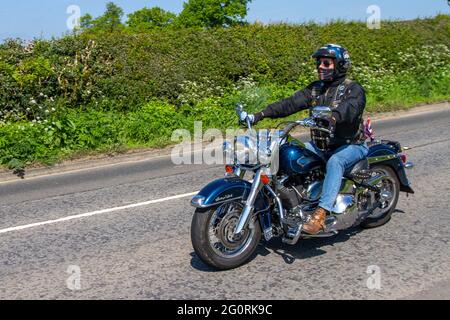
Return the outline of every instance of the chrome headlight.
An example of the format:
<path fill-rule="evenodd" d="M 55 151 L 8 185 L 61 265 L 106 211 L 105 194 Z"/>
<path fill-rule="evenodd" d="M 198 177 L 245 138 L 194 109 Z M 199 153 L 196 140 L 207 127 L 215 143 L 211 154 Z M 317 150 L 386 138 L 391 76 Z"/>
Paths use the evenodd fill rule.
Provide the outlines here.
<path fill-rule="evenodd" d="M 234 146 L 234 160 L 236 164 L 253 165 L 258 165 L 258 160 L 257 158 L 258 154 L 256 144 L 256 138 L 252 135 L 244 135 L 235 137 Z"/>
<path fill-rule="evenodd" d="M 233 143 L 228 142 L 228 141 L 223 144 L 223 149 L 227 163 L 231 163 L 237 165 L 247 165 L 252 166 L 261 165 L 270 165 L 278 154 L 278 146 L 282 143 L 281 138 L 283 131 L 279 130 L 272 131 L 266 130 L 261 130 L 257 132 L 253 131 L 248 132 L 248 134 L 235 136 Z"/>
<path fill-rule="evenodd" d="M 234 164 L 234 150 L 233 145 L 231 142 L 227 141 L 225 141 L 222 146 L 223 153 L 225 161 L 225 164 Z"/>

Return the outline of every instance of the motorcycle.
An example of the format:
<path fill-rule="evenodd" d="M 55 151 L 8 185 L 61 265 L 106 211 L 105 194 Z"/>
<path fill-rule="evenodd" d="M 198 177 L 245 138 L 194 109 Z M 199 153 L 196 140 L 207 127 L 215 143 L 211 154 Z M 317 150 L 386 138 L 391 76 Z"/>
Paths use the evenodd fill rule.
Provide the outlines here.
<path fill-rule="evenodd" d="M 390 220 L 398 201 L 400 192 L 414 193 L 408 180 L 405 169 L 414 167 L 403 152 L 409 148 L 402 148 L 399 142 L 386 140 L 378 140 L 368 143 L 369 151 L 367 158 L 357 163 L 345 172 L 339 193 L 332 210 L 325 220 L 325 229 L 314 235 L 303 232 L 302 228 L 318 205 L 322 190 L 326 167 L 326 161 L 306 148 L 304 143 L 290 135 L 291 131 L 298 126 L 309 128 L 319 134 L 318 143 L 326 143 L 333 134 L 331 108 L 319 106 L 312 109 L 310 117 L 303 120 L 283 122 L 285 126 L 284 130 L 261 131 L 256 133 L 247 119 L 247 133 L 234 136 L 234 141 L 226 141 L 222 147 L 227 156 L 226 176 L 210 183 L 191 199 L 191 205 L 196 207 L 191 226 L 191 241 L 196 254 L 204 263 L 218 270 L 225 270 L 238 267 L 249 261 L 262 239 L 268 241 L 275 237 L 281 237 L 284 244 L 295 245 L 300 239 L 335 236 L 340 231 L 354 227 L 371 228 L 382 226 Z M 239 118 L 243 111 L 243 107 L 239 104 L 236 110 Z M 252 176 L 245 179 L 248 173 Z"/>

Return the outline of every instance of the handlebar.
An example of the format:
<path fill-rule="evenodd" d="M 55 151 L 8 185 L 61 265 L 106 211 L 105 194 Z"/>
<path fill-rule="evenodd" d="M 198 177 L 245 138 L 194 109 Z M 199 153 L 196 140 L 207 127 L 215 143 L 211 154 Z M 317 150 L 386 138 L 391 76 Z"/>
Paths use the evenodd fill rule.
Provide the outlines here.
<path fill-rule="evenodd" d="M 244 108 L 242 104 L 238 103 L 236 106 L 235 110 L 237 115 L 239 119 L 239 123 L 241 123 L 241 115 L 243 111 L 244 113 Z M 249 118 L 247 116 L 246 121 L 246 123 L 249 130 L 252 130 L 252 126 Z"/>
<path fill-rule="evenodd" d="M 246 119 L 248 129 L 251 130 L 252 130 L 252 126 L 250 121 L 248 117 Z"/>
<path fill-rule="evenodd" d="M 289 122 L 287 126 L 286 126 L 284 130 L 285 132 L 283 136 L 283 138 L 287 136 L 291 130 L 300 125 L 308 128 L 324 132 L 328 134 L 332 134 L 333 133 L 329 130 L 324 128 L 318 127 L 315 123 L 311 118 L 307 118 L 307 119 Z"/>
<path fill-rule="evenodd" d="M 319 127 L 314 120 L 310 118 L 306 118 L 306 119 L 297 121 L 287 122 L 288 124 L 285 129 L 284 128 L 285 133 L 282 137 L 286 137 L 292 129 L 299 125 L 315 130 L 321 131 L 327 133 L 327 134 L 331 134 L 333 133 L 329 130 L 324 128 Z M 244 108 L 243 108 L 242 104 L 237 104 L 236 107 L 236 112 L 239 118 L 241 117 L 241 113 L 244 112 Z M 248 117 L 246 119 L 247 128 L 251 130 L 252 126 L 250 121 Z"/>
<path fill-rule="evenodd" d="M 307 118 L 308 119 L 303 120 L 299 120 L 295 122 L 298 123 L 298 124 L 312 129 L 324 132 L 329 134 L 333 133 L 329 130 L 324 128 L 322 128 L 316 125 L 313 119 Z M 314 124 L 312 125 L 308 124 L 308 122 L 304 120 L 306 120 L 310 120 L 314 122 Z"/>

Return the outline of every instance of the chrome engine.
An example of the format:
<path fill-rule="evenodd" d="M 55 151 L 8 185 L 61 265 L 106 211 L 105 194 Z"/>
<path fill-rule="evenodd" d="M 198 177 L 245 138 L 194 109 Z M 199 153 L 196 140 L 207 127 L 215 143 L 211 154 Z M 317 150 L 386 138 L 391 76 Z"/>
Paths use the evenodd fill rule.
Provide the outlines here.
<path fill-rule="evenodd" d="M 326 218 L 326 228 L 324 232 L 317 235 L 317 237 L 334 235 L 337 231 L 347 229 L 358 224 L 376 206 L 376 202 L 373 192 L 362 188 L 357 188 L 352 184 L 348 184 L 341 189 L 331 214 Z M 303 184 L 291 184 L 292 180 L 287 183 L 289 178 L 280 179 L 278 194 L 282 202 L 286 212 L 285 218 L 284 222 L 292 228 L 299 228 L 309 217 L 316 210 L 322 191 L 323 179 L 317 180 L 310 180 Z"/>

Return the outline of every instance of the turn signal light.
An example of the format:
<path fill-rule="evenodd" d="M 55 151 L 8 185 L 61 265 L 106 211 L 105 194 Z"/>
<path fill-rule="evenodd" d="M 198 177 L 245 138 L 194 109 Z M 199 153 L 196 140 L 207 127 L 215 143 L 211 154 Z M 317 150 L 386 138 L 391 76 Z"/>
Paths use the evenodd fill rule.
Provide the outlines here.
<path fill-rule="evenodd" d="M 232 166 L 228 165 L 226 165 L 225 168 L 225 170 L 227 174 L 233 174 L 234 172 L 234 168 Z"/>
<path fill-rule="evenodd" d="M 266 175 L 261 175 L 261 181 L 264 185 L 268 185 L 270 182 L 270 177 Z"/>

